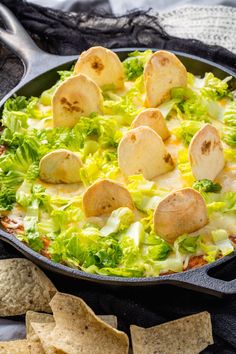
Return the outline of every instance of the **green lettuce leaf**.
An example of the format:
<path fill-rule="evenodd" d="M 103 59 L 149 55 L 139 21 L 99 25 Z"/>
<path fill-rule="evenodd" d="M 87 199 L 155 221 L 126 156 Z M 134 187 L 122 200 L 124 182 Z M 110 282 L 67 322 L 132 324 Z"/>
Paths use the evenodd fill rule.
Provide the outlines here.
<path fill-rule="evenodd" d="M 117 156 L 117 152 L 114 150 L 106 150 L 102 151 L 98 150 L 97 152 L 92 155 L 91 154 L 86 157 L 83 167 L 80 170 L 80 176 L 81 180 L 85 186 L 87 186 L 98 178 L 105 178 L 114 179 L 118 176 L 119 170 Z"/>
<path fill-rule="evenodd" d="M 236 102 L 234 101 L 232 102 L 231 102 L 227 105 L 223 115 L 223 121 L 225 125 L 230 126 L 236 127 Z"/>
<path fill-rule="evenodd" d="M 100 231 L 103 236 L 108 236 L 112 234 L 116 233 L 125 229 L 132 223 L 134 219 L 134 215 L 133 211 L 126 207 L 122 207 L 113 211 L 109 217 L 105 225 Z"/>
<path fill-rule="evenodd" d="M 50 246 L 49 250 L 53 259 L 56 261 L 62 261 L 71 264 L 71 262 L 78 267 L 87 268 L 91 266 L 95 266 L 99 268 L 108 267 L 116 267 L 119 263 L 122 256 L 122 252 L 118 242 L 114 239 L 101 237 L 99 230 L 93 227 L 83 229 L 79 232 L 76 227 L 72 227 L 63 232 L 58 236 L 55 239 Z"/>
<path fill-rule="evenodd" d="M 160 261 L 167 259 L 168 256 L 171 250 L 171 247 L 165 242 L 163 242 L 157 245 L 149 246 L 147 251 L 147 255 L 146 255 L 148 258 L 149 259 Z"/>
<path fill-rule="evenodd" d="M 212 231 L 211 235 L 212 237 L 212 242 L 210 243 L 208 238 L 202 235 L 199 239 L 199 244 L 200 248 L 204 253 L 204 259 L 209 263 L 213 262 L 220 256 L 225 256 L 233 252 L 234 248 L 231 242 L 228 237 L 229 236 L 227 231 L 222 229 L 217 229 L 219 230 Z"/>
<path fill-rule="evenodd" d="M 174 98 L 172 99 L 167 101 L 161 104 L 158 108 L 161 112 L 164 117 L 168 120 L 169 116 L 169 112 L 170 114 L 174 108 L 175 110 L 176 104 L 180 102 L 180 99 L 178 98 Z"/>
<path fill-rule="evenodd" d="M 16 200 L 16 188 L 10 188 L 3 182 L 4 178 L 5 180 L 8 179 L 9 176 L 2 176 L 0 172 L 0 176 L 2 183 L 1 182 L 0 193 L 0 211 L 8 211 L 12 209 L 14 204 Z"/>
<path fill-rule="evenodd" d="M 194 177 L 193 176 L 191 167 L 188 156 L 188 150 L 186 149 L 182 149 L 178 151 L 177 166 L 177 167 L 186 183 L 186 186 L 190 186 L 191 187 L 194 181 Z"/>
<path fill-rule="evenodd" d="M 196 252 L 198 245 L 199 236 L 190 236 L 186 234 L 185 235 L 179 236 L 175 242 L 175 244 L 174 246 L 180 253 L 185 254 L 192 254 L 196 253 Z"/>
<path fill-rule="evenodd" d="M 205 101 L 203 100 L 201 96 L 187 87 L 185 88 L 179 87 L 177 88 L 173 88 L 171 91 L 171 97 L 174 99 L 180 99 L 179 103 L 176 104 L 177 112 L 181 119 L 185 120 L 198 121 L 209 122 L 210 120 L 208 113 L 208 112 Z"/>
<path fill-rule="evenodd" d="M 3 126 L 8 128 L 12 131 L 15 132 L 19 132 L 25 129 L 29 126 L 28 125 L 27 121 L 31 112 L 33 108 L 37 102 L 37 98 L 32 97 L 34 98 L 26 99 L 28 98 L 21 96 L 17 96 L 19 97 L 8 99 L 5 104 L 4 107 L 2 115 L 2 124 Z"/>
<path fill-rule="evenodd" d="M 139 107 L 143 104 L 143 98 L 142 96 L 144 92 L 144 88 L 143 77 L 137 78 L 130 89 L 122 96 L 117 95 L 112 92 L 106 92 L 106 94 L 103 106 L 104 106 L 104 113 L 109 116 L 117 120 L 118 124 L 121 126 L 129 126 L 138 113 L 139 113 L 140 109 Z"/>
<path fill-rule="evenodd" d="M 227 82 L 233 77 L 228 77 L 223 80 L 221 80 L 215 76 L 214 75 L 213 73 L 206 73 L 204 79 L 204 85 L 205 86 L 200 89 L 201 95 L 212 100 L 218 100 L 223 98 L 226 97 L 232 98 L 232 95 L 229 90 L 228 84 Z"/>
<path fill-rule="evenodd" d="M 93 273 L 94 273 L 102 275 L 106 275 L 120 277 L 141 277 L 144 275 L 144 271 L 143 267 L 131 268 L 105 268 L 97 269 L 92 266 L 91 268 L 82 269 L 85 270 L 87 272 L 91 272 L 91 269 Z"/>
<path fill-rule="evenodd" d="M 202 180 L 195 181 L 192 187 L 196 190 L 200 192 L 204 192 L 209 193 L 209 192 L 216 193 L 220 192 L 222 188 L 220 184 L 219 183 L 215 183 L 210 180 L 206 179 L 202 179 Z"/>
<path fill-rule="evenodd" d="M 144 240 L 144 235 L 145 233 L 144 228 L 141 222 L 137 221 L 136 221 L 129 226 L 127 230 L 122 233 L 131 239 L 132 239 L 135 246 L 139 247 Z M 122 239 L 123 241 L 123 238 Z"/>
<path fill-rule="evenodd" d="M 226 126 L 223 131 L 223 136 L 222 138 L 224 142 L 230 146 L 236 147 L 236 127 L 234 126 Z"/>
<path fill-rule="evenodd" d="M 147 181 L 143 176 L 144 175 L 132 175 L 134 176 L 129 176 L 129 183 L 127 187 L 130 192 L 135 205 L 137 209 L 141 210 L 146 212 L 151 209 L 154 209 L 161 197 L 167 195 L 168 191 L 164 189 L 157 189 L 157 187 L 155 183 L 151 181 Z"/>
<path fill-rule="evenodd" d="M 172 132 L 176 137 L 182 141 L 185 146 L 188 146 L 190 143 L 193 137 L 196 133 L 198 131 L 202 128 L 204 124 L 201 122 L 193 120 L 191 120 L 181 121 L 179 127 L 173 129 Z"/>
<path fill-rule="evenodd" d="M 126 78 L 129 80 L 134 80 L 140 76 L 143 72 L 145 63 L 146 63 L 151 56 L 152 55 L 152 51 L 151 50 L 147 50 L 143 52 L 137 51 L 137 50 L 133 52 L 129 54 L 128 53 L 128 58 L 123 61 L 123 65 Z"/>
<path fill-rule="evenodd" d="M 204 255 L 204 260 L 205 260 L 209 263 L 210 263 L 214 262 L 217 258 L 219 254 L 219 250 L 215 244 L 210 243 L 204 235 L 201 235 L 199 238 L 199 247 L 202 251 Z"/>
<path fill-rule="evenodd" d="M 154 261 L 154 264 L 152 264 L 153 267 L 155 272 L 152 276 L 156 275 L 157 273 L 157 269 L 159 269 L 159 272 L 165 273 L 170 271 L 173 272 L 181 272 L 183 269 L 183 262 L 182 257 L 177 254 L 173 254 L 175 253 L 168 255 L 168 258 L 164 259 L 165 260 Z"/>
<path fill-rule="evenodd" d="M 225 256 L 233 252 L 234 250 L 234 248 L 231 242 L 228 237 L 229 236 L 227 231 L 222 229 L 219 229 L 215 231 L 212 231 L 212 237 L 215 244 L 218 248 L 222 255 L 223 256 Z"/>
<path fill-rule="evenodd" d="M 226 213 L 235 212 L 236 210 L 236 192 L 226 192 L 224 193 L 219 193 L 221 194 L 215 193 L 201 193 L 204 198 L 207 205 L 208 212 L 211 214 L 213 212 L 217 212 Z"/>

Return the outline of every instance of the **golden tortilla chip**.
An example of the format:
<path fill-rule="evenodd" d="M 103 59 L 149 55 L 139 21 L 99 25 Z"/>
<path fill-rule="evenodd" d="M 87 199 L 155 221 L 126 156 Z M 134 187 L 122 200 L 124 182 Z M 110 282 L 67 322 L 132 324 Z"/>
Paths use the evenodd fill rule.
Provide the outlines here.
<path fill-rule="evenodd" d="M 15 259 L 0 260 L 0 316 L 12 316 L 24 314 L 29 310 L 47 312 L 51 312 L 49 304 L 50 300 L 56 292 L 56 288 L 41 270 L 29 260 L 21 258 L 13 258 Z"/>
<path fill-rule="evenodd" d="M 117 317 L 113 315 L 98 315 L 99 318 L 106 323 L 112 327 L 117 329 Z"/>
<path fill-rule="evenodd" d="M 45 352 L 50 354 L 60 352 L 74 354 L 101 354 L 127 354 L 129 343 L 128 338 L 126 334 L 115 329 L 105 323 L 98 317 L 94 313 L 84 302 L 82 299 L 71 295 L 61 293 L 57 293 L 50 303 L 53 313 L 55 321 L 55 326 L 49 334 L 49 327 L 52 327 L 52 323 L 44 324 L 32 323 L 33 328 L 39 337 L 45 351 Z"/>
<path fill-rule="evenodd" d="M 0 342 L 0 353 L 3 354 L 44 354 L 44 351 L 40 343 L 33 343 L 29 341 L 25 340 L 15 340 L 17 341 Z"/>
<path fill-rule="evenodd" d="M 197 354 L 206 348 L 208 345 L 213 344 L 211 320 L 209 312 L 201 312 L 201 313 L 189 316 L 149 328 L 144 328 L 132 325 L 130 328 L 133 350 L 133 354 Z"/>

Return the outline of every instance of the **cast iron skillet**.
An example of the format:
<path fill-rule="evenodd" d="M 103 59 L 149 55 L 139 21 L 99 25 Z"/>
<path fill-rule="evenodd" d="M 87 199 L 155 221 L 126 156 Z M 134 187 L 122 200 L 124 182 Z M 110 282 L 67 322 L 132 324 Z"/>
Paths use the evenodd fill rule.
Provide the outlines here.
<path fill-rule="evenodd" d="M 217 269 L 221 269 L 231 262 L 235 262 L 235 258 L 236 252 L 217 261 L 197 269 L 179 273 L 157 277 L 141 278 L 128 278 L 105 276 L 90 274 L 56 263 L 37 253 L 19 241 L 17 238 L 1 229 L 0 232 L 0 239 L 10 244 L 35 263 L 50 270 L 67 276 L 107 285 L 128 286 L 147 286 L 161 284 L 171 284 L 215 295 L 220 297 L 225 295 L 236 294 L 236 279 L 228 281 L 217 279 L 211 276 Z M 5 101 L 14 94 L 28 96 L 38 96 L 44 90 L 51 87 L 57 79 L 57 71 L 69 69 L 78 56 L 58 56 L 49 54 L 38 48 L 11 12 L 4 6 L 0 4 L 0 14 L 5 22 L 7 30 L 0 29 L 0 39 L 22 59 L 25 70 L 24 75 L 20 83 L 8 94 L 3 99 L 0 103 L 0 108 L 2 108 Z M 236 78 L 235 73 L 211 62 L 194 56 L 178 52 L 175 52 L 186 67 L 188 71 L 198 75 L 202 75 L 206 72 L 212 72 L 220 78 L 223 78 L 229 75 L 233 76 L 233 80 L 230 81 L 232 88 L 236 88 Z M 122 48 L 114 50 L 122 60 L 126 58 L 128 53 L 137 48 Z M 139 48 L 137 49 L 141 50 L 147 48 Z"/>

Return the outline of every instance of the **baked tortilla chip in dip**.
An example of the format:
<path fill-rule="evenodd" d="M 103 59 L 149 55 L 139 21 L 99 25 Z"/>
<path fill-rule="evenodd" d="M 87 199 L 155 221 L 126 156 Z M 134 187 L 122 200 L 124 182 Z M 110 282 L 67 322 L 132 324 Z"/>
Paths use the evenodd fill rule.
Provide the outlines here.
<path fill-rule="evenodd" d="M 75 126 L 81 116 L 85 116 L 89 115 L 94 112 L 101 112 L 102 110 L 103 97 L 99 88 L 95 82 L 85 75 L 79 74 L 70 78 L 69 78 L 58 87 L 53 97 L 52 102 L 53 123 L 54 127 L 71 127 Z"/>
<path fill-rule="evenodd" d="M 86 75 L 96 82 L 99 87 L 103 88 L 112 87 L 116 89 L 122 89 L 124 86 L 124 72 L 122 64 L 117 54 L 108 49 L 98 46 L 97 47 L 93 47 L 82 53 L 75 65 L 74 71 L 76 74 L 81 73 Z"/>

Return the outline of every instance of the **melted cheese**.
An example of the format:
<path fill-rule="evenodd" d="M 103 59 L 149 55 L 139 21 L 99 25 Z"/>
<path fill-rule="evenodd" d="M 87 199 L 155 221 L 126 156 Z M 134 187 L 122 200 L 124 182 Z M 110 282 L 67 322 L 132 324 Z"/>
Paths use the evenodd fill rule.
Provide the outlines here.
<path fill-rule="evenodd" d="M 70 198 L 74 196 L 78 196 L 82 195 L 85 189 L 82 183 L 64 184 L 48 184 L 44 183 L 44 185 L 46 188 L 46 192 L 50 195 L 55 195 L 67 198 Z"/>

